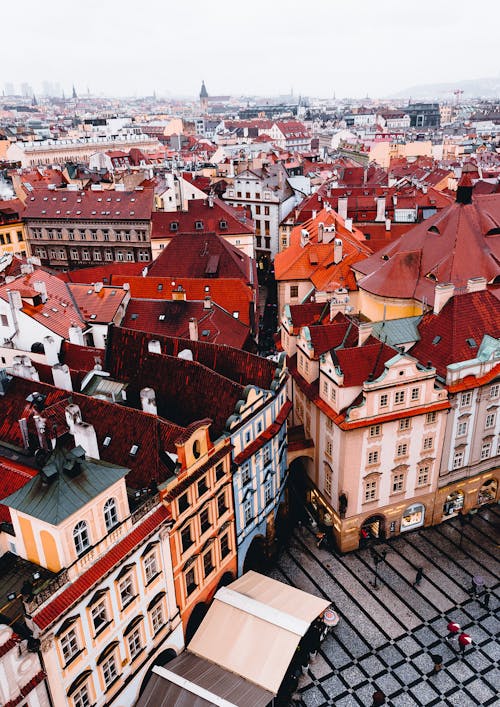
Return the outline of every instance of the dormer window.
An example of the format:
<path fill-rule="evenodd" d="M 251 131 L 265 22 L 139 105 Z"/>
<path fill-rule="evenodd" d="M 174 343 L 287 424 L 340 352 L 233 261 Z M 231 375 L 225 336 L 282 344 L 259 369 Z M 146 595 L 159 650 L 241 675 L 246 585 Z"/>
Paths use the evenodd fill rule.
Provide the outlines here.
<path fill-rule="evenodd" d="M 222 219 L 219 223 L 219 226 L 221 230 L 227 230 L 227 221 L 223 220 Z"/>
<path fill-rule="evenodd" d="M 109 499 L 104 506 L 104 517 L 107 531 L 110 531 L 118 522 L 118 515 L 117 510 L 116 503 L 115 499 Z"/>
<path fill-rule="evenodd" d="M 198 230 L 202 230 L 203 228 L 203 221 L 196 221 L 195 224 L 195 229 Z"/>
<path fill-rule="evenodd" d="M 178 222 L 172 222 L 170 225 L 170 231 L 177 231 L 178 229 Z"/>
<path fill-rule="evenodd" d="M 80 521 L 75 527 L 73 531 L 73 538 L 77 555 L 81 555 L 90 547 L 90 543 L 87 523 L 84 521 Z"/>
<path fill-rule="evenodd" d="M 133 444 L 130 449 L 129 454 L 131 456 L 136 456 L 139 449 L 139 445 L 135 444 Z"/>
<path fill-rule="evenodd" d="M 111 436 L 107 435 L 104 439 L 103 441 L 103 445 L 104 447 L 108 447 L 110 445 L 111 441 Z"/>

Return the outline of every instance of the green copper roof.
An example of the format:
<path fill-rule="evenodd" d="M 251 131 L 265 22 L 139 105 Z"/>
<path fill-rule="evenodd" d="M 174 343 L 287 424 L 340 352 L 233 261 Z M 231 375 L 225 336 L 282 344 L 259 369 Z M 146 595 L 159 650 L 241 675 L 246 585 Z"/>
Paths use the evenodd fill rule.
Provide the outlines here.
<path fill-rule="evenodd" d="M 129 469 L 116 466 L 100 460 L 89 460 L 82 456 L 56 448 L 39 474 L 31 479 L 27 484 L 6 498 L 2 502 L 9 507 L 50 524 L 56 526 L 81 509 L 89 502 L 126 475 Z M 82 448 L 76 448 L 75 452 Z"/>

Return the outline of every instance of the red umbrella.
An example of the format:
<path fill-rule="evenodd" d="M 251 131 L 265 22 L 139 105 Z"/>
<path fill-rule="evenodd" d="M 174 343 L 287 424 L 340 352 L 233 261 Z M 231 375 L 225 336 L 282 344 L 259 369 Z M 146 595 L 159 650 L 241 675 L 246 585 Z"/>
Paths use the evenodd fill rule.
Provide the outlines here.
<path fill-rule="evenodd" d="M 469 635 L 465 633 L 461 633 L 458 639 L 460 646 L 464 646 L 464 647 L 471 644 L 472 643 L 472 639 Z"/>

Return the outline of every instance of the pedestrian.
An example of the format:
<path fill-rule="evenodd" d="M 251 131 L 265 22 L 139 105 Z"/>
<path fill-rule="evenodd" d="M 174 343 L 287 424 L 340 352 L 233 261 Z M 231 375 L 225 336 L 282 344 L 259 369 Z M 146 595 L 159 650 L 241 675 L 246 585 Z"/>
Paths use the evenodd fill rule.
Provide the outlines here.
<path fill-rule="evenodd" d="M 424 573 L 423 567 L 418 567 L 417 570 L 415 580 L 413 584 L 413 586 L 419 586 L 423 577 L 423 573 Z"/>
<path fill-rule="evenodd" d="M 485 590 L 484 596 L 483 603 L 485 609 L 489 609 L 489 605 L 491 596 L 491 592 L 489 587 L 488 586 Z"/>
<path fill-rule="evenodd" d="M 380 690 L 376 690 L 373 694 L 372 699 L 372 707 L 379 707 L 385 704 L 386 697 L 384 693 Z"/>
<path fill-rule="evenodd" d="M 443 657 L 439 654 L 432 654 L 431 652 L 430 657 L 433 662 L 433 668 L 430 674 L 430 675 L 435 674 L 441 670 L 442 669 Z"/>
<path fill-rule="evenodd" d="M 472 643 L 472 640 L 470 636 L 464 632 L 463 632 L 459 635 L 458 639 L 458 643 L 461 655 L 464 656 L 466 647 Z"/>
<path fill-rule="evenodd" d="M 317 543 L 316 541 L 317 548 L 321 548 L 321 547 L 325 541 L 326 535 L 324 532 L 317 532 L 316 535 Z"/>
<path fill-rule="evenodd" d="M 450 621 L 447 626 L 448 634 L 446 637 L 446 640 L 450 640 L 457 637 L 461 629 L 460 625 L 456 622 Z"/>

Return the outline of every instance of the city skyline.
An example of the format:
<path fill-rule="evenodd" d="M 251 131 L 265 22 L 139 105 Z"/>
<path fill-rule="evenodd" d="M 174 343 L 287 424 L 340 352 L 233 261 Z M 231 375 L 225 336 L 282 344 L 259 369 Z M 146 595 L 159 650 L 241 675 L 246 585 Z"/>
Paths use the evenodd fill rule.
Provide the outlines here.
<path fill-rule="evenodd" d="M 266 4 L 260 0 L 252 5 L 252 16 L 240 5 L 223 1 L 204 15 L 202 4 L 168 8 L 168 15 L 158 0 L 148 0 L 142 13 L 135 12 L 131 2 L 111 0 L 102 7 L 94 0 L 88 1 L 85 12 L 57 1 L 42 12 L 39 3 L 27 1 L 27 19 L 23 25 L 23 53 L 15 52 L 19 42 L 14 34 L 6 36 L 3 43 L 4 83 L 15 85 L 19 93 L 21 84 L 29 84 L 37 95 L 45 93 L 44 84 L 58 85 L 67 96 L 75 85 L 78 94 L 129 96 L 196 97 L 203 78 L 211 95 L 256 96 L 287 95 L 292 87 L 295 94 L 323 97 L 387 97 L 418 84 L 463 81 L 500 75 L 495 43 L 484 41 L 479 33 L 471 33 L 465 2 L 444 1 L 436 5 L 427 0 L 418 4 L 418 10 L 402 8 L 393 0 L 384 0 L 375 7 L 367 4 L 356 16 L 348 2 L 330 4 L 313 0 L 306 16 L 298 2 Z M 491 0 L 481 0 L 478 15 L 494 25 L 500 18 L 500 7 Z M 14 7 L 4 8 L 5 26 L 19 22 Z M 459 51 L 460 42 L 466 40 L 467 52 Z M 16 63 L 7 61 L 17 53 Z M 241 84 L 241 70 L 246 82 Z"/>

